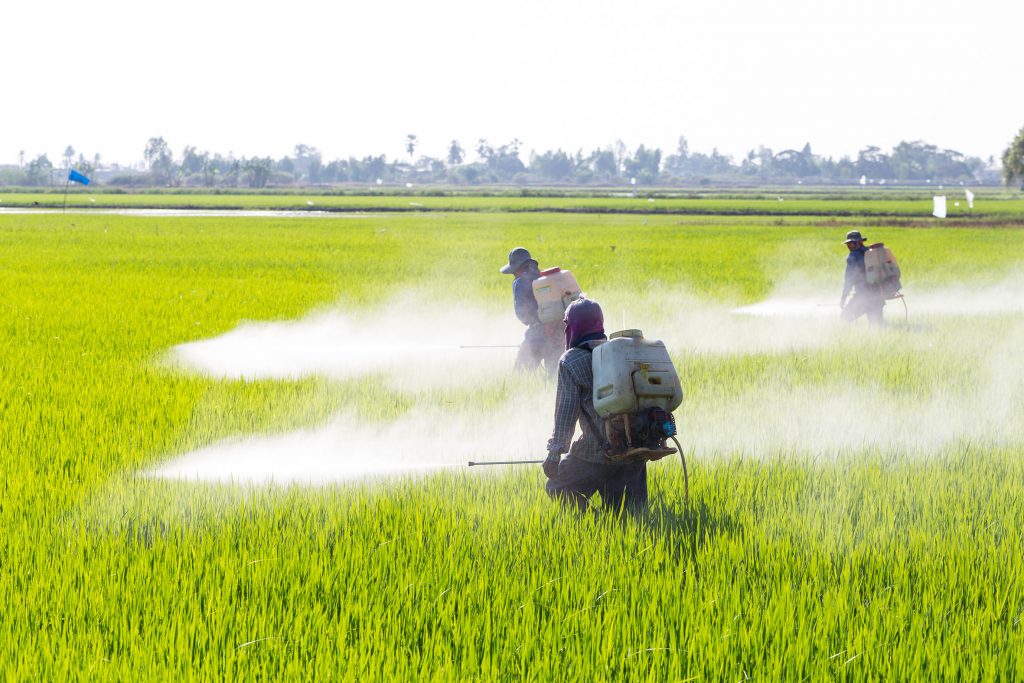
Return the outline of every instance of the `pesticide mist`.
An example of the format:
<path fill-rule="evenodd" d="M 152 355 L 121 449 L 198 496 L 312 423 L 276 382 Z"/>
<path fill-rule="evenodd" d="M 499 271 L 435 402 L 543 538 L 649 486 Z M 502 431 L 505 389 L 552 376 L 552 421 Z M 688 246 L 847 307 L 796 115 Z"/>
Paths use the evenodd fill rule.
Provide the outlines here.
<path fill-rule="evenodd" d="M 684 449 L 699 460 L 729 455 L 759 458 L 786 456 L 821 458 L 883 448 L 919 458 L 958 443 L 1012 444 L 1024 433 L 1024 356 L 1024 325 L 1019 322 L 1024 292 L 1021 281 L 1008 281 L 987 287 L 908 292 L 914 325 L 875 330 L 838 321 L 838 307 L 818 306 L 821 297 L 788 283 L 765 301 L 738 309 L 701 301 L 682 291 L 627 300 L 597 296 L 606 312 L 606 330 L 635 327 L 666 341 L 678 364 L 692 368 L 731 357 L 729 375 L 708 374 L 701 386 L 684 386 L 687 396 L 679 416 Z M 393 393 L 413 397 L 415 407 L 393 421 L 367 421 L 350 414 L 336 415 L 327 425 L 259 438 L 241 436 L 182 455 L 150 472 L 157 477 L 207 481 L 317 483 L 416 475 L 465 465 L 468 460 L 539 459 L 550 434 L 554 395 L 553 381 L 517 381 L 511 366 L 523 329 L 511 315 L 404 299 L 400 304 L 370 312 L 321 311 L 301 320 L 244 324 L 224 335 L 175 347 L 168 358 L 173 367 L 214 377 L 261 381 L 308 376 L 378 382 Z M 928 358 L 941 351 L 942 363 L 972 368 L 972 378 L 933 384 L 895 389 L 868 364 L 859 376 L 797 382 L 785 369 L 784 359 L 821 357 L 826 366 L 866 352 L 881 369 L 899 358 Z M 456 389 L 470 396 L 502 381 L 510 392 L 505 404 L 484 411 L 471 401 L 440 403 L 438 396 Z M 778 366 L 761 367 L 766 357 L 780 359 Z"/>

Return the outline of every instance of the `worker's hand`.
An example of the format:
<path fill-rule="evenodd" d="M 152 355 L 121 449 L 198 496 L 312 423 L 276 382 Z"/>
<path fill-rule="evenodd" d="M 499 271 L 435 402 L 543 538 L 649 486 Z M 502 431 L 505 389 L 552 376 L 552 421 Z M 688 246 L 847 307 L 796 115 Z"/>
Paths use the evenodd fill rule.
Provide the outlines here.
<path fill-rule="evenodd" d="M 839 306 L 841 310 L 845 308 L 846 303 L 846 299 L 845 297 L 841 297 L 839 302 Z"/>
<path fill-rule="evenodd" d="M 561 455 L 553 451 L 548 453 L 547 457 L 543 463 L 542 467 L 545 474 L 549 479 L 557 479 L 558 475 L 558 467 L 561 460 Z"/>

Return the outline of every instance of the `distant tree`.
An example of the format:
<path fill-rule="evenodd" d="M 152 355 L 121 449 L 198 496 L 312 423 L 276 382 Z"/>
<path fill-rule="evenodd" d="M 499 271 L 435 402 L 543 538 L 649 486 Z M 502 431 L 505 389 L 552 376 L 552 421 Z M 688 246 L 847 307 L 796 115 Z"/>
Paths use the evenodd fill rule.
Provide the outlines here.
<path fill-rule="evenodd" d="M 41 154 L 35 159 L 29 162 L 26 174 L 26 180 L 29 185 L 50 185 L 52 182 L 52 174 L 53 166 L 46 154 Z"/>
<path fill-rule="evenodd" d="M 201 172 L 203 185 L 207 187 L 216 187 L 218 177 L 221 171 L 216 162 L 216 157 L 211 159 L 209 155 L 204 153 L 202 161 L 202 165 Z"/>
<path fill-rule="evenodd" d="M 894 149 L 890 158 L 895 177 L 902 179 L 931 179 L 944 180 L 971 179 L 974 174 L 973 168 L 980 168 L 983 164 L 980 159 L 968 158 L 956 150 L 942 149 L 920 141 L 904 142 L 899 143 Z"/>
<path fill-rule="evenodd" d="M 294 161 L 296 180 L 300 180 L 304 177 L 309 177 L 310 168 L 315 158 L 320 165 L 321 161 L 321 155 L 318 149 L 315 147 L 303 144 L 299 144 L 295 146 L 295 159 Z"/>
<path fill-rule="evenodd" d="M 63 154 L 64 166 L 67 169 L 71 167 L 72 159 L 74 158 L 75 152 L 74 148 L 69 144 L 65 149 Z"/>
<path fill-rule="evenodd" d="M 186 146 L 182 153 L 182 159 L 180 165 L 181 170 L 185 175 L 201 174 L 204 166 L 209 155 L 206 151 L 201 153 L 193 146 Z"/>
<path fill-rule="evenodd" d="M 773 165 L 776 172 L 784 176 L 793 177 L 806 177 L 817 175 L 819 171 L 809 143 L 807 143 L 800 151 L 794 150 L 784 150 L 775 155 Z"/>
<path fill-rule="evenodd" d="M 411 160 L 412 160 L 414 156 L 417 143 L 417 136 L 414 134 L 408 134 L 406 137 L 406 142 L 405 149 Z"/>
<path fill-rule="evenodd" d="M 322 182 L 322 174 L 323 168 L 322 159 L 319 153 L 310 158 L 310 160 L 307 171 L 308 180 L 312 183 L 318 183 Z"/>
<path fill-rule="evenodd" d="M 19 150 L 18 156 L 19 160 L 19 165 L 20 167 L 24 167 L 25 150 Z"/>
<path fill-rule="evenodd" d="M 568 180 L 572 178 L 576 169 L 573 157 L 559 149 L 554 152 L 549 151 L 539 155 L 533 155 L 530 162 L 530 171 L 541 177 L 554 180 Z"/>
<path fill-rule="evenodd" d="M 686 172 L 687 166 L 687 162 L 689 155 L 688 142 L 685 136 L 679 136 L 676 154 L 670 155 L 665 159 L 664 168 L 665 172 L 672 175 L 682 175 Z"/>
<path fill-rule="evenodd" d="M 292 175 L 294 180 L 294 175 L 295 167 L 292 159 L 287 155 L 275 162 L 275 171 L 281 173 Z"/>
<path fill-rule="evenodd" d="M 461 183 L 474 185 L 480 182 L 480 168 L 476 165 L 463 165 L 458 168 L 455 173 L 454 180 Z"/>
<path fill-rule="evenodd" d="M 171 180 L 174 169 L 173 156 L 167 143 L 162 136 L 149 139 L 144 152 L 144 158 L 154 181 L 165 184 Z"/>
<path fill-rule="evenodd" d="M 479 139 L 475 150 L 480 160 L 487 162 L 494 154 L 494 149 L 491 147 L 486 139 Z"/>
<path fill-rule="evenodd" d="M 446 171 L 446 163 L 440 159 L 427 157 L 424 157 L 423 160 L 430 172 L 432 174 L 443 179 Z"/>
<path fill-rule="evenodd" d="M 688 143 L 686 136 L 681 136 L 678 138 L 677 151 L 677 156 L 685 160 L 689 154 Z"/>
<path fill-rule="evenodd" d="M 1002 156 L 1003 174 L 1004 182 L 1009 186 L 1015 179 L 1024 181 L 1024 127 L 1022 127 L 1015 138 L 1004 152 Z"/>
<path fill-rule="evenodd" d="M 731 157 L 728 155 L 723 155 L 714 147 L 710 156 L 713 172 L 721 174 L 728 173 L 734 170 Z"/>
<path fill-rule="evenodd" d="M 242 168 L 241 162 L 233 157 L 233 153 L 229 151 L 228 156 L 222 163 L 222 170 L 220 176 L 223 180 L 222 182 L 231 187 L 237 187 L 240 179 Z"/>
<path fill-rule="evenodd" d="M 619 167 L 614 150 L 596 150 L 592 152 L 589 158 L 589 164 L 595 176 L 604 179 L 611 179 L 619 177 Z"/>
<path fill-rule="evenodd" d="M 891 178 L 896 177 L 889 157 L 876 146 L 868 146 L 858 152 L 857 160 L 855 163 L 855 173 L 872 178 Z"/>
<path fill-rule="evenodd" d="M 640 144 L 632 158 L 627 158 L 624 162 L 624 168 L 626 175 L 637 178 L 640 182 L 651 183 L 655 181 L 659 175 L 662 154 L 660 149 L 648 149 Z"/>
<path fill-rule="evenodd" d="M 246 179 L 249 186 L 253 188 L 265 188 L 271 175 L 272 167 L 272 159 L 268 157 L 264 158 L 255 157 L 246 161 L 244 165 Z"/>
<path fill-rule="evenodd" d="M 94 173 L 95 167 L 92 163 L 85 158 L 83 154 L 79 154 L 77 161 L 75 163 L 76 169 L 87 177 L 91 177 Z"/>
<path fill-rule="evenodd" d="M 349 180 L 349 172 L 348 163 L 343 160 L 334 160 L 327 164 L 324 169 L 323 175 L 326 182 L 344 182 Z"/>
<path fill-rule="evenodd" d="M 348 159 L 349 179 L 350 181 L 374 183 L 378 179 L 390 179 L 391 175 L 386 159 L 385 155 L 367 156 L 360 160 L 352 158 Z"/>
<path fill-rule="evenodd" d="M 625 144 L 622 140 L 618 140 L 611 146 L 616 164 L 616 170 L 615 174 L 617 177 L 622 169 L 623 171 L 625 161 L 628 157 L 628 151 Z"/>
<path fill-rule="evenodd" d="M 447 163 L 451 166 L 456 166 L 462 163 L 464 158 L 464 151 L 463 149 L 457 140 L 452 140 L 448 148 Z"/>
<path fill-rule="evenodd" d="M 524 172 L 526 168 L 519 157 L 519 147 L 522 143 L 517 138 L 512 141 L 495 149 L 484 140 L 480 141 L 477 151 L 489 170 L 493 173 L 495 178 L 503 180 L 511 179 L 516 174 Z"/>

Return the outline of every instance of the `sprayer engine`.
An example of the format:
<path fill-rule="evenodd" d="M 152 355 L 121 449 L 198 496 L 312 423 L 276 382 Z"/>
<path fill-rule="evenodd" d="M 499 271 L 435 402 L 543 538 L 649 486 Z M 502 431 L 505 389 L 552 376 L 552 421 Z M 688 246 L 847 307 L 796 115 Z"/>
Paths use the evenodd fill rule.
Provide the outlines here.
<path fill-rule="evenodd" d="M 606 420 L 605 425 L 606 436 L 611 447 L 610 460 L 630 460 L 635 459 L 656 460 L 676 452 L 673 448 L 667 446 L 667 440 L 676 436 L 677 432 L 675 419 L 672 413 L 660 408 L 653 407 L 634 415 L 619 415 Z"/>

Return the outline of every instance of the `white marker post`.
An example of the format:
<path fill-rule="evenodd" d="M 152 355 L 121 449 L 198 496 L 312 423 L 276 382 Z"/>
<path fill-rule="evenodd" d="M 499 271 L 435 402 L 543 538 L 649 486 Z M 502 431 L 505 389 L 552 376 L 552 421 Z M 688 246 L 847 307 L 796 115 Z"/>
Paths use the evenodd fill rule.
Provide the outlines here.
<path fill-rule="evenodd" d="M 947 214 L 946 196 L 934 196 L 933 201 L 933 216 L 937 218 L 946 218 Z"/>

